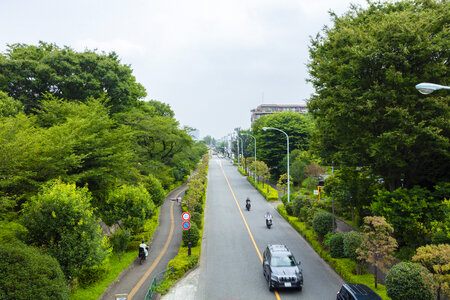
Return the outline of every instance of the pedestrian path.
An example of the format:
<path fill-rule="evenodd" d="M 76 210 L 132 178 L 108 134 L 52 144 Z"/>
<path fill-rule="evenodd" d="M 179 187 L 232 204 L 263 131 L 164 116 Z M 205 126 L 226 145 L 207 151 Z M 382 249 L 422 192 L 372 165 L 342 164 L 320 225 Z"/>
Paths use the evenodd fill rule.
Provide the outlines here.
<path fill-rule="evenodd" d="M 187 186 L 184 184 L 168 194 L 163 204 L 160 208 L 159 221 L 159 225 L 149 243 L 149 252 L 146 262 L 145 260 L 141 266 L 137 259 L 115 279 L 105 291 L 100 298 L 102 300 L 109 300 L 116 299 L 116 295 L 128 295 L 127 300 L 134 299 L 144 299 L 150 285 L 155 275 L 167 268 L 168 262 L 176 256 L 182 241 L 181 215 L 181 210 L 176 201 L 171 201 L 179 196 L 183 196 Z M 136 258 L 138 254 L 138 249 L 136 249 Z"/>

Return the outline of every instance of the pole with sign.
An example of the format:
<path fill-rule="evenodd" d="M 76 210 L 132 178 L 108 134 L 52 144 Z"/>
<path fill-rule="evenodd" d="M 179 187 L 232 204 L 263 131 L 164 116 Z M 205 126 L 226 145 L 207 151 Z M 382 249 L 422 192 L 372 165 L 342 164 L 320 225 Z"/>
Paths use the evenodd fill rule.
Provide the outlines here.
<path fill-rule="evenodd" d="M 189 230 L 188 235 L 188 256 L 191 256 L 191 250 L 190 233 L 190 229 L 191 225 L 189 221 L 191 216 L 189 212 L 183 212 L 181 216 L 184 222 L 182 224 L 182 228 L 185 230 Z"/>

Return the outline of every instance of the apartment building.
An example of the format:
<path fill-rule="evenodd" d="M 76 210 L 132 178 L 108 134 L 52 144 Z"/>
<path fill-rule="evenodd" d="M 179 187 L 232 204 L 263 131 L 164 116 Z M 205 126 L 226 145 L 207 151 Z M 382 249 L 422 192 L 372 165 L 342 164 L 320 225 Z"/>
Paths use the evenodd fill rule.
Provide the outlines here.
<path fill-rule="evenodd" d="M 262 116 L 272 114 L 276 112 L 291 111 L 304 114 L 307 113 L 307 109 L 306 105 L 292 104 L 260 104 L 256 109 L 252 109 L 251 112 L 252 112 L 251 119 L 252 126 L 254 122 Z"/>

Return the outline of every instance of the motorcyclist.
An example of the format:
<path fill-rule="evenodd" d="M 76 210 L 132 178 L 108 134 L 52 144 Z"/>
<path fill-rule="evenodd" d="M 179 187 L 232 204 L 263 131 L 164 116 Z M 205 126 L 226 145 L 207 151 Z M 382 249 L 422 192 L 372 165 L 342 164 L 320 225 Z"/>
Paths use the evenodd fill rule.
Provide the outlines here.
<path fill-rule="evenodd" d="M 142 242 L 139 246 L 141 249 L 142 247 L 145 254 L 145 257 L 149 256 L 148 255 L 148 248 L 149 248 L 147 244 L 146 245 L 144 240 L 142 240 Z"/>
<path fill-rule="evenodd" d="M 250 210 L 250 204 L 251 206 L 250 201 L 249 197 L 247 197 L 246 202 L 246 206 L 247 210 Z"/>
<path fill-rule="evenodd" d="M 267 224 L 268 220 L 272 220 L 272 217 L 270 213 L 268 212 L 266 212 L 265 216 L 266 222 Z"/>

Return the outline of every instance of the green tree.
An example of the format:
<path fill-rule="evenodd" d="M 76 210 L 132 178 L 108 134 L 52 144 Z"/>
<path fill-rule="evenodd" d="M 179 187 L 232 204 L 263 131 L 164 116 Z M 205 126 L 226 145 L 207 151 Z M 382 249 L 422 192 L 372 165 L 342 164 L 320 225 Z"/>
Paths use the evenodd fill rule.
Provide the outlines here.
<path fill-rule="evenodd" d="M 372 265 L 374 269 L 375 288 L 377 288 L 378 278 L 378 269 L 384 272 L 386 272 L 388 268 L 395 260 L 393 253 L 397 246 L 396 240 L 392 237 L 393 229 L 391 225 L 382 217 L 374 216 L 376 217 L 364 217 L 364 223 L 363 240 L 360 247 L 356 251 L 359 259 Z"/>
<path fill-rule="evenodd" d="M 44 251 L 57 259 L 66 277 L 71 280 L 78 275 L 82 267 L 88 267 L 101 264 L 107 253 L 104 247 L 104 241 L 98 219 L 93 214 L 93 210 L 90 204 L 91 196 L 86 188 L 78 188 L 73 184 L 66 184 L 60 181 L 54 181 L 43 186 L 41 192 L 28 203 L 24 205 L 22 220 L 23 225 L 27 228 L 28 232 L 27 238 L 28 242 Z"/>
<path fill-rule="evenodd" d="M 314 123 L 311 116 L 292 112 L 281 112 L 259 118 L 253 125 L 253 132 L 258 142 L 258 157 L 268 165 L 274 178 L 278 178 L 283 173 L 287 171 L 285 158 L 287 142 L 286 136 L 282 133 L 275 130 L 262 130 L 263 127 L 270 127 L 277 128 L 284 131 L 289 137 L 289 147 L 290 153 L 296 149 L 305 150 L 309 149 L 310 138 Z"/>
<path fill-rule="evenodd" d="M 5 117 L 14 116 L 23 111 L 23 109 L 22 104 L 18 101 L 8 96 L 5 92 L 1 91 L 0 92 L 0 118 Z"/>
<path fill-rule="evenodd" d="M 143 185 L 135 186 L 123 185 L 111 191 L 108 197 L 106 205 L 103 208 L 101 212 L 103 219 L 107 225 L 111 225 L 115 223 L 126 229 L 129 228 L 135 230 L 144 225 L 146 220 L 151 218 L 154 213 L 154 205 L 150 195 Z"/>
<path fill-rule="evenodd" d="M 440 213 L 440 209 L 441 203 L 434 200 L 431 193 L 427 190 L 416 186 L 411 189 L 399 188 L 391 192 L 380 190 L 375 197 L 376 201 L 371 204 L 371 210 L 374 215 L 379 215 L 385 217 L 388 222 L 393 225 L 395 238 L 398 240 L 400 245 L 414 246 L 421 243 L 429 232 L 433 221 L 438 220 L 442 220 L 443 216 Z"/>
<path fill-rule="evenodd" d="M 306 171 L 307 163 L 301 160 L 294 160 L 294 161 L 290 166 L 290 174 L 293 178 L 293 182 L 298 184 L 300 186 L 303 181 L 307 178 Z"/>
<path fill-rule="evenodd" d="M 164 203 L 166 193 L 161 184 L 159 180 L 154 176 L 150 174 L 150 175 L 144 177 L 142 182 L 144 186 L 150 195 L 153 201 L 156 206 L 160 206 Z"/>
<path fill-rule="evenodd" d="M 448 162 L 450 158 L 449 125 L 450 114 L 449 105 L 450 95 L 445 91 L 436 93 L 431 96 L 422 96 L 414 87 L 419 82 L 449 83 L 448 60 L 448 29 L 450 1 L 407 1 L 393 2 L 371 2 L 366 10 L 354 5 L 343 17 L 332 14 L 333 27 L 327 27 L 311 41 L 309 69 L 310 80 L 316 91 L 308 103 L 308 109 L 315 119 L 317 127 L 314 148 L 327 162 L 333 161 L 351 167 L 363 167 L 382 179 L 387 189 L 392 191 L 401 186 L 408 188 L 417 185 L 429 187 L 440 181 L 449 182 Z"/>
<path fill-rule="evenodd" d="M 436 299 L 434 291 L 432 288 L 433 284 L 432 276 L 429 273 L 424 267 L 418 264 L 409 262 L 401 262 L 390 269 L 386 277 L 386 285 L 387 295 L 393 300 L 402 300 L 406 299 L 415 300 L 432 300 Z"/>
<path fill-rule="evenodd" d="M 12 299 L 23 300 L 32 298 L 41 300 L 52 299 L 69 299 L 69 290 L 63 273 L 57 261 L 49 255 L 42 254 L 36 249 L 20 243 L 16 243 L 12 244 L 8 243 L 0 243 L 0 299 Z"/>
<path fill-rule="evenodd" d="M 255 169 L 255 165 L 254 164 L 256 163 L 256 170 L 257 181 L 259 181 L 259 183 L 262 179 L 264 184 L 264 180 L 263 179 L 267 177 L 269 173 L 269 170 L 267 165 L 262 161 L 256 161 L 256 162 L 252 162 L 252 163 L 249 168 L 252 170 L 254 170 Z"/>
<path fill-rule="evenodd" d="M 437 291 L 437 300 L 441 299 L 441 294 L 449 296 L 450 294 L 450 244 L 441 244 L 439 245 L 427 245 L 416 249 L 416 253 L 413 257 L 411 261 L 419 263 L 425 267 L 433 276 L 434 280 L 434 286 Z"/>
<path fill-rule="evenodd" d="M 69 181 L 76 182 L 78 186 L 88 186 L 94 197 L 94 206 L 99 206 L 108 193 L 117 183 L 135 183 L 139 178 L 139 173 L 134 162 L 135 157 L 132 148 L 132 133 L 130 129 L 123 126 L 118 126 L 110 116 L 103 99 L 89 99 L 84 103 L 74 101 L 70 103 L 47 94 L 41 103 L 42 111 L 36 115 L 38 124 L 42 127 L 47 129 L 49 138 L 62 154 L 58 156 L 63 161 L 68 160 L 71 164 L 65 168 L 63 174 L 56 174 L 51 177 L 62 176 L 66 177 Z"/>
<path fill-rule="evenodd" d="M 138 101 L 146 96 L 145 90 L 141 84 L 137 83 L 129 66 L 121 64 L 118 55 L 113 52 L 107 54 L 103 53 L 99 54 L 94 51 L 76 52 L 68 47 L 61 48 L 54 44 L 40 42 L 37 46 L 22 44 L 9 45 L 7 50 L 0 60 L 0 89 L 15 99 L 21 101 L 27 113 L 41 109 L 40 104 L 41 98 L 44 93 L 50 93 L 55 96 L 70 101 L 84 101 L 90 97 L 98 98 L 105 94 L 108 99 L 112 112 L 118 112 L 131 105 L 135 105 Z"/>

